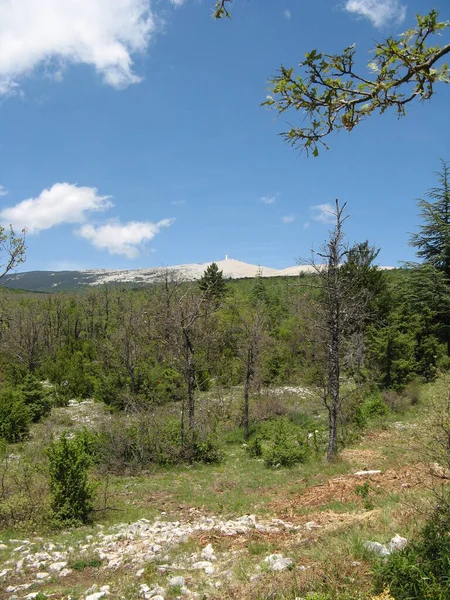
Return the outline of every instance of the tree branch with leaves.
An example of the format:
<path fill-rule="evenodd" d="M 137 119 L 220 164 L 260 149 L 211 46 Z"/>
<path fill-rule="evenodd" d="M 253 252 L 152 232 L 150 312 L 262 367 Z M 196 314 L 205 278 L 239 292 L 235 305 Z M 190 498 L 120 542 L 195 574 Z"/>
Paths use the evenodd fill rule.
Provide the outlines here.
<path fill-rule="evenodd" d="M 429 44 L 430 37 L 440 34 L 450 26 L 450 22 L 438 22 L 438 11 L 433 10 L 426 16 L 417 15 L 416 27 L 407 31 L 397 38 L 391 37 L 375 45 L 373 60 L 368 64 L 368 74 L 361 76 L 355 68 L 355 45 L 347 47 L 341 54 L 325 54 L 313 49 L 299 65 L 303 75 L 294 75 L 294 69 L 281 66 L 279 74 L 270 80 L 271 93 L 263 104 L 275 109 L 280 115 L 291 108 L 304 113 L 305 126 L 291 127 L 288 131 L 281 134 L 287 143 L 318 157 L 320 145 L 328 149 L 325 138 L 334 131 L 344 130 L 351 131 L 365 118 L 376 112 L 383 113 L 392 107 L 400 118 L 406 115 L 406 105 L 415 100 L 429 100 L 435 92 L 435 84 L 439 82 L 450 83 L 450 73 L 448 64 L 438 62 L 450 52 L 450 45 Z"/>

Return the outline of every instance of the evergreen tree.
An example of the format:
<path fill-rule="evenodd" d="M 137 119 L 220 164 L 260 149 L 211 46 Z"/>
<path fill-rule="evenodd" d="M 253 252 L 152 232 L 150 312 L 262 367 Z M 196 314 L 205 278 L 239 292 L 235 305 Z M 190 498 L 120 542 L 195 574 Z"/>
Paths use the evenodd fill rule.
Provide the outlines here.
<path fill-rule="evenodd" d="M 438 186 L 430 189 L 426 194 L 429 199 L 418 199 L 418 205 L 421 210 L 420 216 L 423 222 L 418 233 L 412 235 L 410 244 L 417 249 L 417 255 L 450 278 L 450 163 L 441 160 L 442 169 L 436 173 L 438 180 Z"/>
<path fill-rule="evenodd" d="M 430 189 L 426 194 L 429 200 L 419 199 L 418 204 L 421 209 L 420 215 L 423 221 L 418 233 L 411 235 L 410 245 L 417 248 L 417 255 L 423 259 L 425 265 L 432 267 L 443 274 L 450 287 L 450 163 L 441 160 L 442 169 L 436 173 L 438 180 L 438 186 Z M 444 332 L 447 345 L 447 353 L 450 357 L 450 311 L 441 311 L 440 320 Z"/>
<path fill-rule="evenodd" d="M 207 267 L 199 281 L 199 288 L 208 298 L 220 301 L 224 296 L 226 292 L 226 284 L 223 275 L 223 271 L 220 271 L 217 264 L 214 262 Z"/>
<path fill-rule="evenodd" d="M 51 409 L 51 404 L 49 399 L 43 388 L 42 384 L 29 373 L 25 378 L 21 386 L 20 385 L 25 404 L 28 408 L 33 422 L 38 422 L 41 418 L 49 413 Z"/>

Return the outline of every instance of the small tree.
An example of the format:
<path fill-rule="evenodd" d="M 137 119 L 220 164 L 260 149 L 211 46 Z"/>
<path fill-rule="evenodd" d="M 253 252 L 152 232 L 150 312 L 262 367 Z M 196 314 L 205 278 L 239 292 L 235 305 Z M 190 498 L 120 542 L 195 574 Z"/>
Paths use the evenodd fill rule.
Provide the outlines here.
<path fill-rule="evenodd" d="M 25 404 L 28 408 L 33 422 L 38 422 L 41 418 L 49 413 L 51 409 L 51 404 L 48 395 L 43 388 L 41 383 L 29 373 L 25 378 L 21 386 L 20 385 Z"/>
<path fill-rule="evenodd" d="M 71 439 L 64 431 L 59 440 L 52 442 L 47 449 L 47 454 L 49 461 L 49 468 L 51 499 L 51 507 L 57 522 L 72 523 L 72 524 L 87 523 L 93 510 L 93 499 L 94 489 L 88 478 L 88 470 L 91 463 L 91 458 L 86 451 L 86 444 L 82 436 L 78 435 Z"/>
<path fill-rule="evenodd" d="M 242 423 L 244 431 L 244 436 L 246 440 L 249 438 L 250 429 L 249 412 L 249 403 L 250 393 L 255 384 L 258 380 L 259 372 L 261 368 L 261 353 L 264 346 L 268 343 L 267 322 L 267 318 L 264 309 L 264 305 L 260 302 L 252 302 L 251 306 L 242 308 L 238 317 L 238 326 L 239 334 L 237 354 L 243 368 L 244 380 L 244 397 Z"/>
<path fill-rule="evenodd" d="M 25 439 L 28 434 L 31 417 L 29 408 L 25 404 L 23 394 L 18 390 L 11 388 L 6 388 L 0 391 L 0 441 L 2 438 L 9 443 L 16 443 Z"/>
<path fill-rule="evenodd" d="M 25 230 L 22 231 L 22 236 L 17 236 L 11 226 L 8 231 L 4 227 L 0 226 L 0 279 L 7 275 L 10 271 L 14 269 L 25 260 L 25 253 L 26 249 L 25 242 Z"/>

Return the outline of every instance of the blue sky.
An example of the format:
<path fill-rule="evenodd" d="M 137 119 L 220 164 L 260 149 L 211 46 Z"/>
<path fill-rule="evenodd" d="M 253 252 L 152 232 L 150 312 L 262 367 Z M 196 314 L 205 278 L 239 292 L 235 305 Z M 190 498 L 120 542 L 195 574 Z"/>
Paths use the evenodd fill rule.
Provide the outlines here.
<path fill-rule="evenodd" d="M 211 17 L 214 0 L 14 0 L 0 1 L 0 219 L 27 228 L 28 258 L 22 270 L 81 268 L 136 268 L 216 260 L 229 256 L 252 263 L 279 268 L 288 267 L 326 239 L 329 226 L 317 206 L 333 202 L 336 197 L 348 203 L 348 240 L 368 240 L 381 247 L 380 262 L 388 266 L 414 257 L 407 235 L 418 227 L 416 200 L 434 185 L 440 158 L 450 160 L 450 87 L 441 84 L 431 102 L 409 106 L 407 117 L 398 121 L 394 113 L 370 118 L 351 133 L 334 134 L 329 140 L 331 149 L 311 159 L 286 146 L 278 135 L 300 115 L 281 117 L 259 106 L 268 92 L 267 81 L 281 63 L 293 67 L 313 48 L 334 53 L 355 42 L 363 66 L 370 58 L 368 51 L 375 41 L 413 26 L 415 13 L 439 8 L 442 20 L 450 19 L 448 0 L 322 0 L 233 0 L 232 19 L 215 22 Z"/>

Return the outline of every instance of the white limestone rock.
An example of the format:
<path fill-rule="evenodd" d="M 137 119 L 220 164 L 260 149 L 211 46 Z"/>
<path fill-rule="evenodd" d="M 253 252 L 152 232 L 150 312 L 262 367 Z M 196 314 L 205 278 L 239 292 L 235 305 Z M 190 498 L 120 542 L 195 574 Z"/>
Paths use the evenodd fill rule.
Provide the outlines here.
<path fill-rule="evenodd" d="M 283 571 L 289 568 L 293 565 L 293 560 L 289 558 L 285 558 L 282 554 L 274 554 L 266 557 L 264 562 L 268 564 L 268 569 L 272 571 Z"/>
<path fill-rule="evenodd" d="M 398 534 L 396 534 L 391 540 L 389 546 L 391 552 L 399 551 L 405 548 L 408 543 L 408 541 L 406 538 L 402 537 Z"/>
<path fill-rule="evenodd" d="M 207 561 L 213 562 L 217 560 L 215 554 L 212 544 L 208 544 L 201 552 L 200 554 L 201 558 Z"/>
<path fill-rule="evenodd" d="M 370 541 L 366 541 L 363 545 L 369 551 L 382 557 L 386 557 L 390 555 L 391 553 L 389 549 L 384 545 L 377 542 Z"/>

